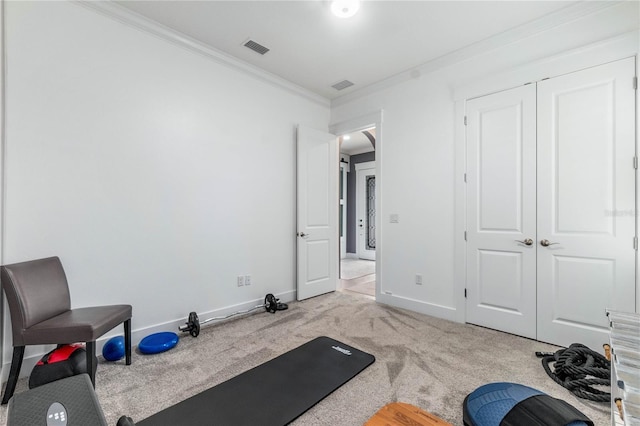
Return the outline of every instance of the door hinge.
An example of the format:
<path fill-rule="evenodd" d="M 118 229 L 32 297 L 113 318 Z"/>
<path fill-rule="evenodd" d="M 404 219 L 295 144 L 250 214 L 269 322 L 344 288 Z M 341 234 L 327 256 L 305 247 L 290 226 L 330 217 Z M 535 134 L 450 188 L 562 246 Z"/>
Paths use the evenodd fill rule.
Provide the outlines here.
<path fill-rule="evenodd" d="M 639 157 L 635 156 L 633 158 L 633 165 L 634 169 L 638 169 L 638 158 Z"/>
<path fill-rule="evenodd" d="M 467 231 L 464 231 L 464 240 L 467 241 Z"/>
<path fill-rule="evenodd" d="M 465 172 L 463 178 L 464 176 L 464 183 L 467 183 L 467 175 Z"/>
<path fill-rule="evenodd" d="M 464 116 L 464 124 L 466 127 L 467 123 L 467 116 Z"/>
<path fill-rule="evenodd" d="M 636 90 L 637 90 L 638 86 L 638 77 L 636 76 L 634 77 L 633 78 L 633 89 Z"/>
<path fill-rule="evenodd" d="M 467 290 L 465 287 L 464 292 L 464 297 L 467 298 Z"/>
<path fill-rule="evenodd" d="M 633 240 L 633 244 L 634 250 L 638 251 L 638 239 L 636 235 Z"/>

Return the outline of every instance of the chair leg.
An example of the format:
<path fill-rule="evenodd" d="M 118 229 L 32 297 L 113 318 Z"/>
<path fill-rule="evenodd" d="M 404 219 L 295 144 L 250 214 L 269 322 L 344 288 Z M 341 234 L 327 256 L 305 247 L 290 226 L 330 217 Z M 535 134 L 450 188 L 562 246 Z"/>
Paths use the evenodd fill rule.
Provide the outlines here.
<path fill-rule="evenodd" d="M 22 362 L 23 360 L 25 350 L 25 346 L 15 346 L 13 352 L 13 357 L 8 380 L 6 384 L 5 391 L 2 400 L 1 404 L 6 405 L 11 397 L 12 397 L 18 380 Z"/>
<path fill-rule="evenodd" d="M 124 337 L 125 349 L 126 361 L 126 365 L 130 365 L 131 363 L 131 320 L 129 319 L 124 322 Z"/>
<path fill-rule="evenodd" d="M 96 349 L 96 344 L 94 340 L 90 342 L 86 342 L 86 360 L 87 374 L 89 374 L 93 386 L 95 389 L 95 376 L 97 368 Z"/>

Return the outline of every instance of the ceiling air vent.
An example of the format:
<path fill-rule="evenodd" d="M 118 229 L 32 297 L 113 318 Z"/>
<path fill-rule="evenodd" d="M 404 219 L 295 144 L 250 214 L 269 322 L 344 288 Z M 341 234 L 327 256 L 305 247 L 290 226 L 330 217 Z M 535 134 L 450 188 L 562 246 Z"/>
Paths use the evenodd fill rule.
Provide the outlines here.
<path fill-rule="evenodd" d="M 266 54 L 270 49 L 250 39 L 246 43 L 245 41 L 244 46 L 262 55 Z"/>
<path fill-rule="evenodd" d="M 348 80 L 344 80 L 332 85 L 333 88 L 339 91 L 354 85 L 355 84 Z"/>

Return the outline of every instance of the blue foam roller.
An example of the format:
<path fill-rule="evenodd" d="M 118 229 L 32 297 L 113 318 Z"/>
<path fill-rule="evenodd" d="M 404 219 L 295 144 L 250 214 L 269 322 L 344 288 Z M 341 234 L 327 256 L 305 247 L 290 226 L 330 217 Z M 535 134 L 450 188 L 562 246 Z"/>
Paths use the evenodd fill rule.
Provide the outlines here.
<path fill-rule="evenodd" d="M 121 359 L 125 356 L 124 336 L 115 336 L 108 340 L 103 347 L 102 350 L 103 357 L 108 361 L 117 361 Z"/>
<path fill-rule="evenodd" d="M 138 347 L 141 353 L 146 354 L 154 354 L 163 352 L 173 348 L 177 345 L 179 338 L 177 334 L 172 332 L 160 332 L 149 335 L 142 339 Z"/>

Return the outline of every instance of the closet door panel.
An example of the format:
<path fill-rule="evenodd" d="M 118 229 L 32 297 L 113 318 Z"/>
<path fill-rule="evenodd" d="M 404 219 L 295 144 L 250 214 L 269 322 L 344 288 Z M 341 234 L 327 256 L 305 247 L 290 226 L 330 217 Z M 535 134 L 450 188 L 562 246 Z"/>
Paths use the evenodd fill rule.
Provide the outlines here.
<path fill-rule="evenodd" d="M 604 313 L 606 308 L 635 312 L 635 252 L 633 244 L 635 233 L 635 171 L 632 163 L 635 153 L 634 130 L 635 94 L 632 84 L 635 67 L 635 60 L 631 58 L 538 82 L 537 126 L 538 142 L 538 228 L 538 293 L 538 340 L 565 346 L 578 341 L 595 349 L 605 343 L 608 326 Z"/>
<path fill-rule="evenodd" d="M 468 322 L 532 338 L 536 337 L 536 289 L 535 230 L 536 224 L 535 189 L 535 86 L 529 85 L 471 100 L 467 104 L 467 296 L 466 315 Z"/>

